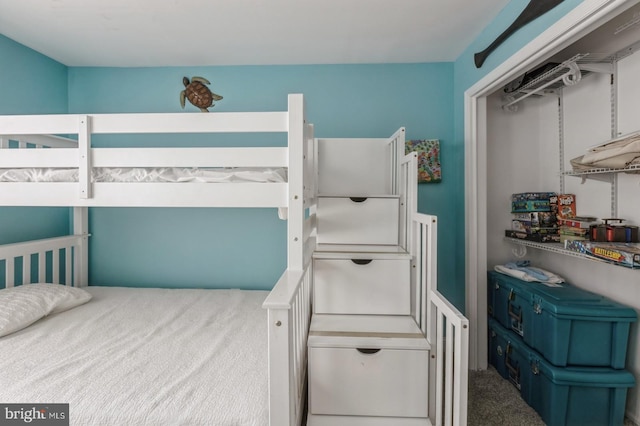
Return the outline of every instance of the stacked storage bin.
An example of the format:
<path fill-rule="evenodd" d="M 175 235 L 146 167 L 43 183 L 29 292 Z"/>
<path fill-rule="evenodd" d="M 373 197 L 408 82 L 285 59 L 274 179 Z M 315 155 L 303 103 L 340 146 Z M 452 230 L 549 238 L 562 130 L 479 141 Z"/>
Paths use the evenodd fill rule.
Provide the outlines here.
<path fill-rule="evenodd" d="M 489 361 L 504 378 L 510 380 L 519 390 L 524 400 L 535 409 L 549 426 L 571 425 L 582 426 L 619 426 L 623 423 L 627 389 L 635 385 L 634 376 L 624 369 L 630 325 L 638 318 L 634 310 L 599 295 L 582 290 L 569 284 L 553 285 L 525 281 L 489 270 L 488 277 L 489 344 Z"/>

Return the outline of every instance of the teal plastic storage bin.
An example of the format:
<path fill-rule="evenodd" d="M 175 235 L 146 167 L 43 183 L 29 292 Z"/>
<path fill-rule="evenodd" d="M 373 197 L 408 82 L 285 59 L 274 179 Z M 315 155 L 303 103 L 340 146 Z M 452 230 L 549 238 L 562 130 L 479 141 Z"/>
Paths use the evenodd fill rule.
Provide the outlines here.
<path fill-rule="evenodd" d="M 623 369 L 625 365 L 630 325 L 638 319 L 635 310 L 597 294 L 586 291 L 567 283 L 557 286 L 549 286 L 543 283 L 522 281 L 516 278 L 493 271 L 488 271 L 488 313 L 505 327 L 520 335 L 526 344 L 539 352 L 552 364 L 558 366 L 597 366 Z"/>
<path fill-rule="evenodd" d="M 552 365 L 538 353 L 525 344 L 520 337 L 491 318 L 489 324 L 489 361 L 504 378 L 509 380 L 518 388 L 523 399 L 538 412 L 545 423 L 549 426 L 619 426 L 623 424 L 627 391 L 636 384 L 633 375 L 625 370 L 597 367 L 560 367 Z"/>

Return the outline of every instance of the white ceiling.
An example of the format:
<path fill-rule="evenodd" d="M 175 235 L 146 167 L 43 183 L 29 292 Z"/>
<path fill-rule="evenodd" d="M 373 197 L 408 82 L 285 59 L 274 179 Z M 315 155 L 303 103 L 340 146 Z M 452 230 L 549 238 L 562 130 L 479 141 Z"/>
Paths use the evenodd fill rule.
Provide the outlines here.
<path fill-rule="evenodd" d="M 10 38 L 69 66 L 115 66 L 119 67 L 154 66 L 244 65 L 355 63 L 401 63 L 454 61 L 510 0 L 0 0 L 0 32 Z"/>

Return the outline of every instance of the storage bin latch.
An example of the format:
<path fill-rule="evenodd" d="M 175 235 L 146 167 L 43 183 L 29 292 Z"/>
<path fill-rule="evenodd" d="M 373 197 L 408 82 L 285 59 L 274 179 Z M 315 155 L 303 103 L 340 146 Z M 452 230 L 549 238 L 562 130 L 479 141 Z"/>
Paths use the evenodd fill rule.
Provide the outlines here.
<path fill-rule="evenodd" d="M 541 304 L 536 302 L 535 304 L 534 302 L 533 309 L 534 313 L 540 315 L 542 313 L 542 309 Z"/>
<path fill-rule="evenodd" d="M 505 353 L 506 353 L 505 358 L 505 364 L 508 370 L 509 380 L 515 385 L 517 389 L 521 390 L 520 377 L 520 369 L 518 365 L 514 366 L 512 365 L 510 355 L 512 350 L 511 343 L 508 341 Z"/>
<path fill-rule="evenodd" d="M 537 361 L 533 361 L 531 364 L 531 370 L 534 375 L 539 375 L 540 371 L 539 370 L 538 362 Z"/>
<path fill-rule="evenodd" d="M 511 328 L 517 333 L 522 336 L 523 335 L 522 324 L 522 310 L 520 307 L 512 305 L 512 302 L 515 298 L 515 294 L 512 288 L 509 293 L 508 302 L 508 314 L 511 318 Z"/>

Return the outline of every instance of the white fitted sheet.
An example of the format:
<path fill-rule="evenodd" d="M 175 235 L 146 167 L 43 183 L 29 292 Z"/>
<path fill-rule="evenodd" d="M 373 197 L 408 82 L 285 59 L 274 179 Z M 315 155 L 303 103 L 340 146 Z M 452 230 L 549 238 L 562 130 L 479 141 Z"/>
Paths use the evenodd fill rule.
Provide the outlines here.
<path fill-rule="evenodd" d="M 285 168 L 184 168 L 164 167 L 162 168 L 93 168 L 92 173 L 92 182 L 195 182 L 204 183 L 227 182 L 287 182 L 287 173 Z M 0 169 L 0 182 L 78 182 L 78 169 L 48 168 L 24 168 L 22 169 Z"/>
<path fill-rule="evenodd" d="M 70 424 L 83 426 L 116 425 L 262 426 L 268 423 L 267 343 L 267 316 L 261 305 L 268 291 L 169 289 L 140 289 L 109 287 L 87 287 L 93 297 L 90 302 L 66 312 L 50 316 L 19 332 L 0 338 L 0 401 L 7 403 L 70 403 Z"/>

